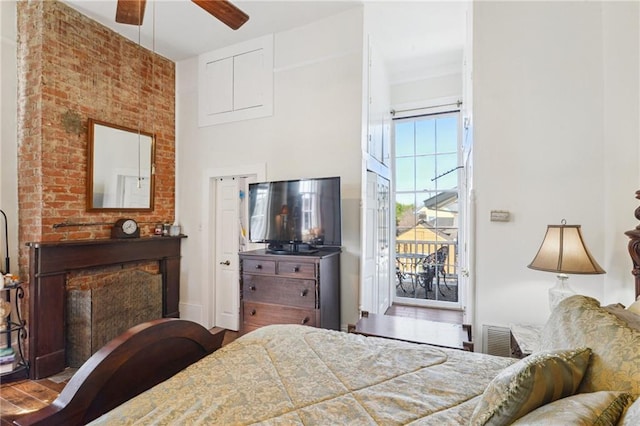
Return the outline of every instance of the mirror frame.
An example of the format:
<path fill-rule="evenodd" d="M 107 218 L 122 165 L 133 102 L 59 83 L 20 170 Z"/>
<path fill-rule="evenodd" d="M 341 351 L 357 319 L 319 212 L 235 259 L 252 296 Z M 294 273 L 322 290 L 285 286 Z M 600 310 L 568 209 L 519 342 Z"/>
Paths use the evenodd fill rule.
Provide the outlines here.
<path fill-rule="evenodd" d="M 127 211 L 148 212 L 153 211 L 154 207 L 155 179 L 155 154 L 156 142 L 155 135 L 151 133 L 137 130 L 90 118 L 89 117 L 88 123 L 87 162 L 86 201 L 87 211 Z M 136 136 L 141 136 L 150 137 L 151 146 L 149 170 L 150 172 L 149 195 L 149 207 L 98 207 L 94 206 L 94 171 L 96 162 L 94 158 L 94 154 L 96 150 L 96 145 L 101 143 L 95 140 L 95 126 L 101 126 L 131 133 Z"/>

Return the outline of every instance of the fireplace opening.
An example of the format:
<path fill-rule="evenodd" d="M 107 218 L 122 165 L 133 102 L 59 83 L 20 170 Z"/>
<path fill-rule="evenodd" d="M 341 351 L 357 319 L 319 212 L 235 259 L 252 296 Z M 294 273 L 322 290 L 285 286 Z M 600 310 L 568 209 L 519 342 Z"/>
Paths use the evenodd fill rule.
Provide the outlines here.
<path fill-rule="evenodd" d="M 119 269 L 119 271 L 88 275 L 80 273 L 68 277 L 66 288 L 66 365 L 77 369 L 92 355 L 108 342 L 133 326 L 154 319 L 162 318 L 162 275 L 139 269 Z"/>

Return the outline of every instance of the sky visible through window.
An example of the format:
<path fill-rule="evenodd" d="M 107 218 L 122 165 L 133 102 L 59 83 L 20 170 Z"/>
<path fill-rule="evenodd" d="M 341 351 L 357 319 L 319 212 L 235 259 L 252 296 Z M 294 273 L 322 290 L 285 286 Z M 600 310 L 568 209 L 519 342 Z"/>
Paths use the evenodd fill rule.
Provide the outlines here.
<path fill-rule="evenodd" d="M 458 173 L 455 171 L 436 178 L 446 172 L 456 168 L 458 164 L 457 153 L 457 115 L 447 115 L 443 116 L 429 116 L 416 119 L 398 120 L 395 125 L 396 171 L 396 183 L 397 201 L 403 204 L 414 204 L 434 195 L 438 192 L 456 189 L 458 182 Z"/>

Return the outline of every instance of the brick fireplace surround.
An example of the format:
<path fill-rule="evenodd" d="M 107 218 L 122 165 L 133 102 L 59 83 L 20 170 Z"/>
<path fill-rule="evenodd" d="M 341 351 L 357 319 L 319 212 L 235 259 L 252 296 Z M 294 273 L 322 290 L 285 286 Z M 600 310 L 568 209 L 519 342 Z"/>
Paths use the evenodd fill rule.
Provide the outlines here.
<path fill-rule="evenodd" d="M 33 242 L 40 244 L 73 241 L 109 240 L 111 224 L 121 217 L 133 217 L 141 226 L 141 236 L 151 238 L 156 223 L 174 223 L 175 208 L 175 63 L 143 48 L 58 1 L 33 1 L 19 0 L 17 4 L 18 124 L 18 206 L 19 274 L 25 288 L 24 315 L 31 341 L 39 332 L 33 321 L 29 298 L 34 291 L 35 283 L 29 282 L 29 267 L 32 254 L 27 244 Z M 87 153 L 87 122 L 89 117 L 129 128 L 137 128 L 156 135 L 154 210 L 145 212 L 123 211 L 86 211 Z M 60 314 L 51 321 L 61 321 Z M 28 343 L 27 352 L 31 358 L 31 349 Z"/>

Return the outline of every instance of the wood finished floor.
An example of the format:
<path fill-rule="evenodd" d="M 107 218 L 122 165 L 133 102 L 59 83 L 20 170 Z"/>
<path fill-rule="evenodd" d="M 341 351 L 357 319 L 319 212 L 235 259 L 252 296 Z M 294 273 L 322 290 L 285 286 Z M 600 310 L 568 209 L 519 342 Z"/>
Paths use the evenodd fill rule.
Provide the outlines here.
<path fill-rule="evenodd" d="M 385 311 L 385 315 L 400 316 L 433 321 L 446 322 L 458 324 L 463 324 L 463 313 L 461 310 L 441 309 L 434 309 L 398 304 L 394 304 Z"/>
<path fill-rule="evenodd" d="M 48 379 L 39 380 L 24 380 L 0 384 L 0 426 L 7 426 L 12 425 L 13 420 L 22 415 L 39 409 L 52 403 L 57 397 L 69 379 L 59 382 Z M 387 310 L 386 314 L 435 321 L 462 323 L 462 312 L 453 310 L 432 309 L 395 304 Z M 226 345 L 237 338 L 238 332 L 227 331 L 223 344 Z"/>

